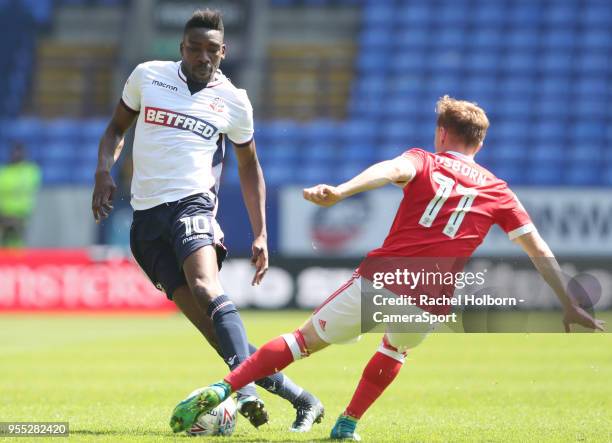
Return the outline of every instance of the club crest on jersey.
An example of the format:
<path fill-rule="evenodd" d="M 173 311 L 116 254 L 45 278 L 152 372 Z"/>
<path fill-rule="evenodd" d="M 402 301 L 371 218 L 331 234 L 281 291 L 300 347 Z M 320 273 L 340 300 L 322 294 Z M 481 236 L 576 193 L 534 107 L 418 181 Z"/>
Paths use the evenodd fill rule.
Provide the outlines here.
<path fill-rule="evenodd" d="M 223 101 L 220 97 L 216 97 L 209 105 L 210 109 L 216 112 L 222 113 L 225 109 L 225 105 Z"/>
<path fill-rule="evenodd" d="M 159 108 L 149 107 L 145 107 L 145 122 L 151 124 L 175 128 L 182 130 L 186 130 L 198 135 L 207 140 L 212 139 L 216 134 L 218 130 L 214 125 L 204 120 L 184 114 Z"/>

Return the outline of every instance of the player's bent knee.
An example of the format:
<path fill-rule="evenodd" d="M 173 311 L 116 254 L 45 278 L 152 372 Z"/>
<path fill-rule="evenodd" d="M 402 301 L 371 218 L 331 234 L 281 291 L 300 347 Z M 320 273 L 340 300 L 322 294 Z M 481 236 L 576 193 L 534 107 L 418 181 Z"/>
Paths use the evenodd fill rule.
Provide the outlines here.
<path fill-rule="evenodd" d="M 306 347 L 309 353 L 313 353 L 318 351 L 330 345 L 320 337 L 313 325 L 312 321 L 308 321 L 301 327 L 295 332 L 300 333 L 303 338 L 305 342 Z"/>
<path fill-rule="evenodd" d="M 403 362 L 407 352 L 417 346 L 426 338 L 427 334 L 425 333 L 386 333 L 380 346 L 379 347 L 379 351 L 392 357 L 399 361 Z"/>

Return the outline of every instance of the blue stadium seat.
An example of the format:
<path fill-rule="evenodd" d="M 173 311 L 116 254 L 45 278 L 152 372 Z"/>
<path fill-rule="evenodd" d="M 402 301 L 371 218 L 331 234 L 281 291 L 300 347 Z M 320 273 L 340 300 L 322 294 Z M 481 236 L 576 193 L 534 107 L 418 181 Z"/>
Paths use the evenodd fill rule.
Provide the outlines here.
<path fill-rule="evenodd" d="M 610 165 L 604 169 L 602 175 L 600 183 L 606 186 L 612 186 L 612 165 Z"/>
<path fill-rule="evenodd" d="M 338 164 L 346 161 L 351 162 L 360 162 L 364 164 L 372 163 L 377 150 L 377 144 L 365 144 L 346 144 L 340 147 L 338 151 Z"/>
<path fill-rule="evenodd" d="M 542 37 L 542 43 L 546 48 L 557 49 L 571 50 L 575 46 L 576 42 L 576 36 L 573 32 L 571 28 L 565 27 L 559 28 L 554 28 L 545 33 Z"/>
<path fill-rule="evenodd" d="M 532 110 L 534 116 L 542 120 L 562 120 L 568 115 L 567 105 L 568 101 L 564 97 L 552 96 L 548 96 L 544 97 L 540 97 L 533 101 Z"/>
<path fill-rule="evenodd" d="M 73 140 L 80 136 L 80 129 L 77 121 L 70 119 L 57 119 L 46 121 L 42 126 L 42 130 L 47 138 L 56 141 Z"/>
<path fill-rule="evenodd" d="M 536 164 L 546 165 L 559 164 L 563 163 L 564 157 L 564 146 L 561 144 L 557 144 L 552 141 L 547 141 L 532 147 L 529 151 L 529 160 L 538 163 Z"/>
<path fill-rule="evenodd" d="M 522 184 L 525 180 L 526 173 L 524 168 L 520 165 L 516 163 L 502 163 L 496 162 L 492 164 L 490 169 L 493 174 L 499 178 L 503 180 L 507 181 L 511 183 L 511 185 Z"/>
<path fill-rule="evenodd" d="M 497 51 L 504 40 L 504 36 L 501 28 L 495 27 L 485 27 L 477 26 L 468 36 L 466 40 L 470 42 L 470 46 L 477 48 L 493 48 Z"/>
<path fill-rule="evenodd" d="M 302 165 L 314 162 L 322 165 L 326 163 L 331 163 L 338 157 L 339 147 L 338 145 L 334 145 L 325 141 L 320 141 L 318 142 L 306 143 L 300 153 L 300 163 Z"/>
<path fill-rule="evenodd" d="M 543 18 L 547 24 L 554 26 L 570 26 L 574 22 L 578 12 L 577 6 L 579 6 L 577 2 L 553 2 L 547 6 L 546 14 L 543 14 Z"/>
<path fill-rule="evenodd" d="M 499 68 L 500 55 L 498 51 L 480 50 L 476 51 L 473 51 L 464 56 L 463 64 L 463 68 L 469 71 L 474 75 L 481 75 L 494 74 Z"/>
<path fill-rule="evenodd" d="M 6 133 L 8 137 L 14 140 L 25 140 L 33 136 L 40 137 L 43 125 L 41 120 L 34 118 L 19 118 L 11 121 L 9 125 L 5 127 Z"/>
<path fill-rule="evenodd" d="M 449 49 L 444 49 L 431 53 L 429 57 L 429 63 L 436 71 L 446 73 L 452 73 L 452 71 L 456 71 L 463 67 L 463 62 L 460 50 L 448 48 Z"/>
<path fill-rule="evenodd" d="M 497 143 L 487 143 L 487 149 L 489 152 L 490 157 L 496 161 L 496 163 L 506 163 L 515 164 L 526 158 L 526 153 L 523 149 L 523 145 L 519 143 L 514 143 L 510 140 L 503 140 Z"/>
<path fill-rule="evenodd" d="M 566 132 L 567 128 L 566 124 L 562 121 L 550 119 L 546 119 L 539 122 L 531 126 L 530 130 L 532 137 L 538 140 L 550 140 L 561 139 Z"/>
<path fill-rule="evenodd" d="M 385 50 L 385 47 L 394 41 L 394 35 L 389 27 L 378 27 L 368 27 L 361 32 L 360 41 L 361 47 L 365 50 Z M 372 55 L 371 53 L 366 55 Z"/>
<path fill-rule="evenodd" d="M 529 28 L 537 27 L 540 23 L 544 5 L 543 3 L 539 2 L 525 1 L 527 2 L 513 2 L 512 7 L 509 8 L 507 12 L 507 17 L 510 23 L 511 23 L 515 26 L 521 26 Z"/>
<path fill-rule="evenodd" d="M 529 126 L 527 120 L 525 120 L 523 115 L 523 120 L 519 119 L 506 119 L 496 123 L 494 122 L 488 132 L 489 136 L 494 136 L 504 143 L 509 142 L 513 144 L 525 139 Z"/>
<path fill-rule="evenodd" d="M 67 140 L 62 141 L 64 142 L 50 143 L 46 144 L 43 149 L 41 156 L 45 166 L 47 162 L 57 162 L 61 161 L 66 162 L 70 161 L 74 156 L 75 150 L 74 145 L 70 144 Z"/>
<path fill-rule="evenodd" d="M 427 28 L 417 27 L 408 27 L 397 32 L 392 40 L 392 41 L 396 46 L 407 47 L 420 47 L 427 46 L 432 43 L 432 41 L 435 37 Z"/>
<path fill-rule="evenodd" d="M 525 182 L 534 185 L 558 185 L 563 183 L 564 169 L 561 165 L 561 163 L 534 163 L 525 173 Z"/>
<path fill-rule="evenodd" d="M 547 77 L 545 82 L 540 81 L 538 84 L 538 93 L 542 96 L 547 96 L 559 98 L 566 97 L 568 96 L 575 82 L 573 82 L 569 75 L 562 75 L 551 76 Z"/>
<path fill-rule="evenodd" d="M 418 114 L 422 112 L 422 108 L 416 100 L 408 100 L 401 98 L 395 98 L 387 100 L 387 101 L 384 113 L 389 118 L 409 118 L 414 115 Z"/>
<path fill-rule="evenodd" d="M 600 141 L 604 140 L 606 132 L 606 127 L 604 123 L 597 122 L 597 121 L 588 120 L 578 122 L 570 126 L 569 130 L 571 135 L 575 140 L 590 141 Z"/>
<path fill-rule="evenodd" d="M 597 97 L 607 93 L 609 86 L 609 79 L 604 72 L 595 76 L 589 76 L 585 75 L 580 77 L 579 81 L 575 83 L 575 92 L 583 96 Z"/>
<path fill-rule="evenodd" d="M 82 138 L 98 140 L 102 137 L 108 123 L 108 121 L 104 119 L 90 119 L 86 120 L 79 121 L 78 127 L 80 130 L 80 135 Z"/>
<path fill-rule="evenodd" d="M 405 145 L 411 142 L 414 137 L 414 134 L 417 128 L 413 121 L 409 118 L 405 118 L 403 119 L 398 119 L 392 120 L 385 124 L 382 128 L 381 136 L 384 143 L 390 145 Z"/>
<path fill-rule="evenodd" d="M 390 68 L 391 72 L 399 74 L 405 74 L 415 72 L 421 72 L 427 68 L 428 64 L 425 56 L 418 54 L 407 56 L 403 54 L 397 54 L 393 56 L 387 61 L 391 64 Z"/>
<path fill-rule="evenodd" d="M 577 186 L 598 185 L 601 179 L 600 174 L 594 173 L 597 169 L 597 165 L 593 165 L 589 163 L 584 164 L 578 163 L 574 163 L 572 166 L 567 168 L 564 177 L 564 182 L 569 185 L 573 186 Z"/>
<path fill-rule="evenodd" d="M 551 51 L 546 53 L 542 56 L 538 57 L 538 64 L 534 67 L 537 69 L 548 73 L 552 76 L 558 75 L 560 73 L 566 73 L 571 72 L 571 70 L 576 64 L 576 60 L 570 52 L 564 51 Z"/>
<path fill-rule="evenodd" d="M 527 29 L 515 28 L 507 34 L 504 40 L 505 45 L 511 48 L 515 49 L 528 50 L 532 50 L 538 46 L 540 39 L 537 29 Z"/>
<path fill-rule="evenodd" d="M 499 109 L 503 114 L 505 116 L 510 118 L 508 119 L 519 119 L 524 118 L 530 114 L 533 108 L 533 104 L 528 98 L 520 96 L 505 96 L 503 100 L 499 104 Z"/>
<path fill-rule="evenodd" d="M 533 75 L 522 75 L 516 72 L 516 74 L 508 77 L 499 83 L 500 93 L 510 97 L 521 97 L 524 99 L 528 100 L 531 94 L 535 92 L 538 86 L 536 80 Z"/>
<path fill-rule="evenodd" d="M 270 138 L 276 141 L 281 140 L 294 140 L 299 137 L 300 133 L 300 128 L 295 122 L 286 120 L 276 120 L 269 123 L 268 122 L 266 130 Z"/>
<path fill-rule="evenodd" d="M 336 142 L 339 136 L 339 126 L 333 120 L 314 120 L 303 126 L 301 130 L 301 136 L 300 136 L 304 143 L 321 143 L 323 142 L 332 144 Z"/>
<path fill-rule="evenodd" d="M 434 46 L 442 48 L 445 50 L 457 49 L 458 50 L 462 49 L 465 44 L 466 34 L 464 30 L 460 28 L 452 27 L 444 27 L 437 32 L 436 32 L 432 42 Z"/>
<path fill-rule="evenodd" d="M 572 143 L 571 149 L 566 150 L 567 159 L 571 162 L 591 163 L 594 165 L 601 161 L 601 156 L 599 146 L 595 144 L 582 141 L 577 141 L 576 143 Z"/>
<path fill-rule="evenodd" d="M 354 162 L 347 162 L 343 163 L 336 168 L 335 169 L 335 176 L 339 182 L 343 182 L 348 180 L 352 178 L 359 173 L 369 165 L 363 162 Z"/>
<path fill-rule="evenodd" d="M 609 27 L 612 22 L 612 13 L 609 2 L 605 0 L 598 3 L 593 1 L 585 2 L 580 18 L 583 23 L 592 27 Z"/>
<path fill-rule="evenodd" d="M 608 25 L 607 29 L 597 29 L 597 28 L 585 30 L 581 37 L 579 41 L 580 44 L 583 48 L 604 50 L 605 49 L 609 50 L 612 46 L 612 33 L 610 30 L 610 25 Z"/>
<path fill-rule="evenodd" d="M 609 54 L 605 51 L 582 51 L 577 57 L 577 62 L 574 67 L 581 72 L 592 73 L 604 73 L 611 65 Z"/>
<path fill-rule="evenodd" d="M 330 168 L 320 164 L 309 164 L 304 166 L 294 173 L 294 178 L 293 176 L 291 181 L 308 185 L 314 185 L 320 183 L 329 182 L 333 176 L 330 170 Z"/>
<path fill-rule="evenodd" d="M 537 66 L 538 57 L 537 57 L 535 52 L 515 51 L 508 54 L 501 60 L 502 68 L 511 74 L 520 73 L 530 74 L 533 72 L 534 66 Z"/>
<path fill-rule="evenodd" d="M 470 20 L 474 23 L 479 24 L 485 23 L 490 26 L 496 26 L 504 24 L 507 12 L 504 4 L 495 2 L 481 2 L 478 6 L 472 9 L 472 14 L 468 15 L 468 20 Z"/>
<path fill-rule="evenodd" d="M 576 115 L 580 118 L 596 119 L 605 115 L 610 109 L 610 104 L 604 95 L 598 96 L 600 97 L 593 96 L 581 98 L 573 105 L 572 114 Z"/>
<path fill-rule="evenodd" d="M 63 161 L 53 161 L 42 165 L 42 169 L 43 183 L 46 185 L 63 185 L 71 183 L 72 171 L 67 166 L 68 163 Z"/>
<path fill-rule="evenodd" d="M 387 88 L 387 82 L 384 76 L 374 76 L 370 75 L 367 80 L 357 81 L 353 88 L 354 93 L 362 98 L 367 97 L 380 97 L 386 92 Z"/>
<path fill-rule="evenodd" d="M 446 2 L 436 8 L 435 13 L 431 16 L 431 21 L 439 26 L 448 27 L 461 26 L 466 21 L 469 10 L 457 2 L 452 1 Z"/>
<path fill-rule="evenodd" d="M 374 143 L 375 137 L 377 135 L 378 129 L 375 121 L 366 119 L 362 120 L 352 120 L 340 123 L 339 125 L 339 137 L 342 143 Z"/>
<path fill-rule="evenodd" d="M 399 7 L 394 9 L 393 16 L 402 26 L 421 26 L 426 23 L 428 23 L 433 15 L 427 2 L 402 2 Z M 378 2 L 377 4 L 390 3 L 392 2 Z"/>

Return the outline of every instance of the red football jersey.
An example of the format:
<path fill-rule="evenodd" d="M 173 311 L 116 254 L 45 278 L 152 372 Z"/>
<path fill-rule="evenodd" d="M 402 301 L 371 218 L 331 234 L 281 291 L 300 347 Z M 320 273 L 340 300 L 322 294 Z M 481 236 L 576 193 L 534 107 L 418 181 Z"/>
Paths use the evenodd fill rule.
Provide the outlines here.
<path fill-rule="evenodd" d="M 403 154 L 411 160 L 416 169 L 415 177 L 403 188 L 404 195 L 389 233 L 381 247 L 370 252 L 367 257 L 469 257 L 482 242 L 493 224 L 498 224 L 513 239 L 535 229 L 527 213 L 507 184 L 467 156 L 453 152 L 434 154 L 414 147 Z"/>

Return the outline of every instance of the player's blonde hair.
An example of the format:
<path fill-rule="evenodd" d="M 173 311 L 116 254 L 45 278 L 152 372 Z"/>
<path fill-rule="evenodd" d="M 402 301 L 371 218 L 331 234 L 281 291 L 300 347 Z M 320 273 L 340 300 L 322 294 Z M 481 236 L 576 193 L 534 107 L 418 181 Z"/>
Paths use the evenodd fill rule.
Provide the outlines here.
<path fill-rule="evenodd" d="M 445 95 L 439 99 L 436 105 L 437 121 L 437 125 L 446 129 L 463 140 L 467 146 L 480 146 L 484 139 L 489 125 L 489 121 L 483 109 L 479 107 L 476 103 L 455 99 Z"/>

